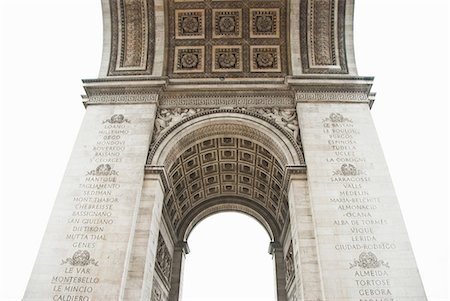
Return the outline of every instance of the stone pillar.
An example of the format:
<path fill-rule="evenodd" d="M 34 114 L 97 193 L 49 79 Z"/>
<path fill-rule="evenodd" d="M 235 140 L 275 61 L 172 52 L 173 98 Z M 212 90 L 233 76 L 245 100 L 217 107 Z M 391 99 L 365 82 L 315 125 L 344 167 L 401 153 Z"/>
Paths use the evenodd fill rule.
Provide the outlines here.
<path fill-rule="evenodd" d="M 163 186 L 159 175 L 153 174 L 146 174 L 144 180 L 143 189 L 139 206 L 137 221 L 135 225 L 133 243 L 125 288 L 124 300 L 136 301 L 141 300 L 150 300 L 151 296 L 157 248 L 158 237 L 164 199 Z"/>
<path fill-rule="evenodd" d="M 289 195 L 289 205 L 292 240 L 292 248 L 294 260 L 294 277 L 293 281 L 294 289 L 290 289 L 289 300 L 316 301 L 325 300 L 323 296 L 317 250 L 315 228 L 308 189 L 308 185 L 305 174 L 294 174 L 290 176 Z"/>
<path fill-rule="evenodd" d="M 275 282 L 277 301 L 287 301 L 286 288 L 286 272 L 284 258 L 284 254 L 282 246 L 276 242 L 270 243 L 269 252 L 273 256 L 275 275 Z"/>
<path fill-rule="evenodd" d="M 315 98 L 309 99 L 305 96 L 297 97 L 297 109 L 307 170 L 307 187 L 297 181 L 291 182 L 291 193 L 300 195 L 308 193 L 311 200 L 311 216 L 316 230 L 320 271 L 324 300 L 395 300 L 422 301 L 426 298 L 395 193 L 370 113 L 368 104 L 357 101 L 350 95 L 341 94 L 335 97 L 333 93 L 328 93 L 329 100 L 325 99 L 319 102 Z M 307 278 L 303 273 L 304 290 L 307 291 L 306 284 Z M 294 194 L 293 199 L 299 198 Z"/>
<path fill-rule="evenodd" d="M 189 253 L 189 248 L 187 242 L 180 242 L 175 245 L 173 255 L 172 269 L 171 276 L 171 283 L 169 295 L 169 301 L 176 301 L 181 300 L 182 288 L 182 281 L 184 266 L 185 255 Z"/>
<path fill-rule="evenodd" d="M 156 103 L 140 104 L 108 104 L 88 105 L 86 113 L 55 203 L 25 295 L 24 300 L 102 300 L 119 300 L 124 294 L 124 280 L 129 276 L 128 269 L 136 265 L 130 260 L 133 246 L 138 247 L 133 242 L 135 230 L 141 228 L 142 219 L 146 213 L 139 209 L 144 176 L 144 169 L 154 123 Z M 142 192 L 145 198 L 152 186 L 158 191 L 157 184 L 153 182 Z M 143 246 L 140 251 L 135 254 L 139 254 L 148 246 Z M 145 221 L 152 224 L 157 221 Z M 146 210 L 152 210 L 146 205 Z"/>

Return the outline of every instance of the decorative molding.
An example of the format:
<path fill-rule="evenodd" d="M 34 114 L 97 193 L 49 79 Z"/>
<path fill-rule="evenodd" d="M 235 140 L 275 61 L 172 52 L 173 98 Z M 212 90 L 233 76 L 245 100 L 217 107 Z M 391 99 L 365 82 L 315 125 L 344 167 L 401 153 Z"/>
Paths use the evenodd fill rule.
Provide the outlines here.
<path fill-rule="evenodd" d="M 346 0 L 300 0 L 300 44 L 302 71 L 305 74 L 348 74 L 348 70 L 345 43 L 345 5 Z"/>
<path fill-rule="evenodd" d="M 339 102 L 367 102 L 369 101 L 367 93 L 363 92 L 345 92 L 335 91 L 337 92 L 327 91 L 323 92 L 317 91 L 319 92 L 295 92 L 295 101 L 300 102 L 322 102 L 327 101 L 334 102 L 338 101 Z"/>
<path fill-rule="evenodd" d="M 137 75 L 151 75 L 154 55 L 155 31 L 154 4 L 153 0 L 110 0 L 112 33 L 111 31 L 111 54 L 108 72 L 108 76 Z"/>
<path fill-rule="evenodd" d="M 159 103 L 161 108 L 173 108 L 177 107 L 184 108 L 201 107 L 205 108 L 218 107 L 269 107 L 275 104 L 279 107 L 294 107 L 294 95 L 292 91 L 288 91 L 272 92 L 268 91 L 260 92 L 256 91 L 214 92 L 215 91 L 199 92 L 184 91 L 182 92 L 166 92 L 161 95 Z"/>
<path fill-rule="evenodd" d="M 160 87 L 139 87 L 117 86 L 95 86 L 85 85 L 85 90 L 87 94 L 87 98 L 85 101 L 85 105 L 102 104 L 123 104 L 146 103 L 157 103 L 159 98 Z"/>

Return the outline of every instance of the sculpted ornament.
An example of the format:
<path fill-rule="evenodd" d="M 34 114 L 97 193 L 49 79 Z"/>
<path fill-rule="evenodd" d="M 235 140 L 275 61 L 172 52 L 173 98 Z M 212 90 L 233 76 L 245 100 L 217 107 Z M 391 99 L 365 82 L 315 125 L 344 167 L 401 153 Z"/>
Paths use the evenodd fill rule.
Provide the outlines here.
<path fill-rule="evenodd" d="M 350 164 L 342 164 L 340 168 L 340 169 L 334 171 L 333 174 L 333 175 L 350 176 L 355 176 L 365 174 L 364 172 L 356 168 L 354 165 Z"/>
<path fill-rule="evenodd" d="M 223 16 L 222 18 L 221 16 L 219 23 L 219 27 L 221 32 L 234 32 L 235 28 L 235 21 L 234 17 L 230 16 Z"/>
<path fill-rule="evenodd" d="M 198 19 L 197 17 L 188 16 L 188 17 L 183 18 L 182 22 L 182 26 L 184 31 L 190 33 L 198 32 L 199 28 L 199 24 Z"/>
<path fill-rule="evenodd" d="M 87 171 L 87 175 L 100 176 L 117 176 L 118 174 L 118 172 L 112 169 L 111 165 L 107 164 L 101 164 L 97 166 L 97 168 L 88 172 Z"/>
<path fill-rule="evenodd" d="M 184 54 L 183 54 L 181 58 L 181 63 L 184 69 L 185 68 L 196 68 L 198 64 L 198 58 L 196 54 L 188 53 Z"/>
<path fill-rule="evenodd" d="M 220 67 L 225 68 L 230 68 L 235 66 L 236 64 L 236 58 L 234 54 L 232 53 L 223 53 L 219 55 L 219 63 Z"/>
<path fill-rule="evenodd" d="M 162 109 L 158 111 L 157 116 L 155 122 L 155 126 L 153 136 L 153 141 L 156 141 L 159 137 L 161 135 L 165 132 L 171 127 L 182 120 L 199 112 L 203 109 L 186 109 L 176 108 L 174 109 Z"/>
<path fill-rule="evenodd" d="M 258 16 L 256 19 L 256 26 L 259 32 L 271 32 L 273 29 L 273 18 L 269 16 Z"/>
<path fill-rule="evenodd" d="M 267 53 L 262 53 L 258 54 L 256 59 L 258 67 L 264 68 L 267 67 L 272 67 L 274 63 L 274 55 L 271 53 L 269 53 L 265 52 Z"/>
<path fill-rule="evenodd" d="M 86 250 L 79 250 L 74 253 L 72 257 L 62 261 L 60 265 L 63 265 L 67 263 L 70 265 L 75 266 L 86 266 L 91 264 L 97 266 L 98 266 L 98 262 L 91 258 L 90 257 L 90 253 Z"/>
<path fill-rule="evenodd" d="M 170 278 L 172 259 L 168 249 L 161 235 L 159 235 L 158 242 L 156 259 L 157 265 L 168 282 Z"/>
<path fill-rule="evenodd" d="M 123 114 L 115 114 L 111 116 L 112 117 L 104 121 L 103 122 L 103 123 L 120 124 L 125 122 L 126 123 L 130 123 L 130 120 L 126 119 Z"/>
<path fill-rule="evenodd" d="M 271 119 L 284 128 L 287 132 L 291 133 L 295 141 L 299 142 L 299 126 L 295 109 L 291 109 L 269 108 L 265 108 L 261 109 L 257 109 L 256 112 L 262 115 Z"/>
<path fill-rule="evenodd" d="M 350 269 L 351 269 L 358 266 L 359 267 L 365 269 L 374 269 L 383 266 L 387 268 L 390 268 L 389 263 L 382 260 L 379 260 L 375 254 L 371 252 L 363 252 L 359 255 L 359 259 L 354 259 L 354 263 L 350 263 Z"/>
<path fill-rule="evenodd" d="M 353 121 L 349 119 L 344 117 L 342 114 L 338 113 L 331 113 L 328 118 L 323 119 L 323 122 L 332 122 L 336 123 L 349 122 L 351 123 Z"/>
<path fill-rule="evenodd" d="M 285 257 L 285 265 L 286 269 L 285 274 L 286 284 L 289 284 L 295 276 L 293 252 L 293 249 L 292 242 Z"/>
<path fill-rule="evenodd" d="M 158 282 L 154 280 L 153 283 L 153 287 L 151 297 L 151 301 L 161 301 L 163 297 L 162 293 L 161 288 L 158 283 Z"/>

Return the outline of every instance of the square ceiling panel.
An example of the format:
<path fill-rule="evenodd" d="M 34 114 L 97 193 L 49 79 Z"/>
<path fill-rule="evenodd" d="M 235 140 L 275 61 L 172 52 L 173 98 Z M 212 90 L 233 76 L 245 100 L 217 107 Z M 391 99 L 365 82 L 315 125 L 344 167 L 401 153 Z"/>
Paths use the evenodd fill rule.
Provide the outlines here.
<path fill-rule="evenodd" d="M 205 0 L 201 1 L 187 0 L 168 0 L 167 8 L 169 17 L 167 68 L 167 75 L 172 78 L 207 78 L 278 77 L 284 77 L 287 73 L 286 13 L 287 15 L 286 0 L 258 0 L 239 1 L 219 0 Z"/>

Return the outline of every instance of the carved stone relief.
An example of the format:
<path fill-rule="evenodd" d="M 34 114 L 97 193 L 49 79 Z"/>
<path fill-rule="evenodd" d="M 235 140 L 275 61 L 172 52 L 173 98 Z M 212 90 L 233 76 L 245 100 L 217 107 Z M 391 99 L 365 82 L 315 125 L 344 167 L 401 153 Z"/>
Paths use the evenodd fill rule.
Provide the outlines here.
<path fill-rule="evenodd" d="M 240 111 L 255 114 L 270 120 L 281 127 L 286 133 L 290 134 L 296 143 L 301 146 L 301 142 L 299 132 L 299 126 L 297 116 L 295 109 L 289 109 L 276 107 L 274 108 L 234 108 L 234 110 L 238 112 Z M 152 138 L 152 143 L 157 140 L 172 127 L 187 118 L 201 112 L 213 113 L 219 110 L 211 108 L 198 109 L 176 108 L 164 108 L 158 110 L 155 122 L 154 130 Z"/>
<path fill-rule="evenodd" d="M 289 288 L 292 284 L 295 277 L 295 268 L 294 264 L 293 247 L 292 242 L 291 242 L 285 257 L 285 271 L 286 287 Z"/>
<path fill-rule="evenodd" d="M 159 233 L 158 241 L 156 259 L 156 265 L 167 282 L 168 283 L 170 283 L 171 270 L 172 262 L 172 258 L 163 238 Z"/>
<path fill-rule="evenodd" d="M 168 299 L 168 295 L 167 294 L 161 287 L 158 281 L 154 278 L 153 280 L 152 291 L 150 300 L 153 301 L 165 301 Z"/>
<path fill-rule="evenodd" d="M 188 109 L 177 108 L 173 109 L 159 109 L 156 116 L 154 130 L 153 134 L 152 141 L 156 140 L 171 127 L 173 126 L 182 120 L 186 118 L 204 110 L 205 109 Z"/>
<path fill-rule="evenodd" d="M 303 73 L 339 73 L 344 74 L 348 73 L 345 45 L 345 0 L 300 0 L 300 41 L 302 68 Z"/>
<path fill-rule="evenodd" d="M 108 72 L 108 76 L 129 75 L 150 75 L 152 71 L 154 52 L 155 33 L 154 4 L 153 0 L 110 0 L 112 32 L 111 37 L 111 54 Z"/>
<path fill-rule="evenodd" d="M 285 0 L 263 1 L 219 1 L 213 0 L 195 1 L 184 1 L 170 0 L 168 4 L 169 24 L 169 36 L 176 37 L 169 39 L 168 74 L 172 78 L 189 77 L 279 77 L 287 74 L 286 19 L 287 9 Z"/>
<path fill-rule="evenodd" d="M 299 127 L 297 115 L 295 109 L 281 109 L 276 107 L 274 108 L 266 108 L 254 109 L 254 111 L 272 120 L 278 124 L 286 131 L 292 135 L 295 141 L 300 142 L 299 138 Z"/>

